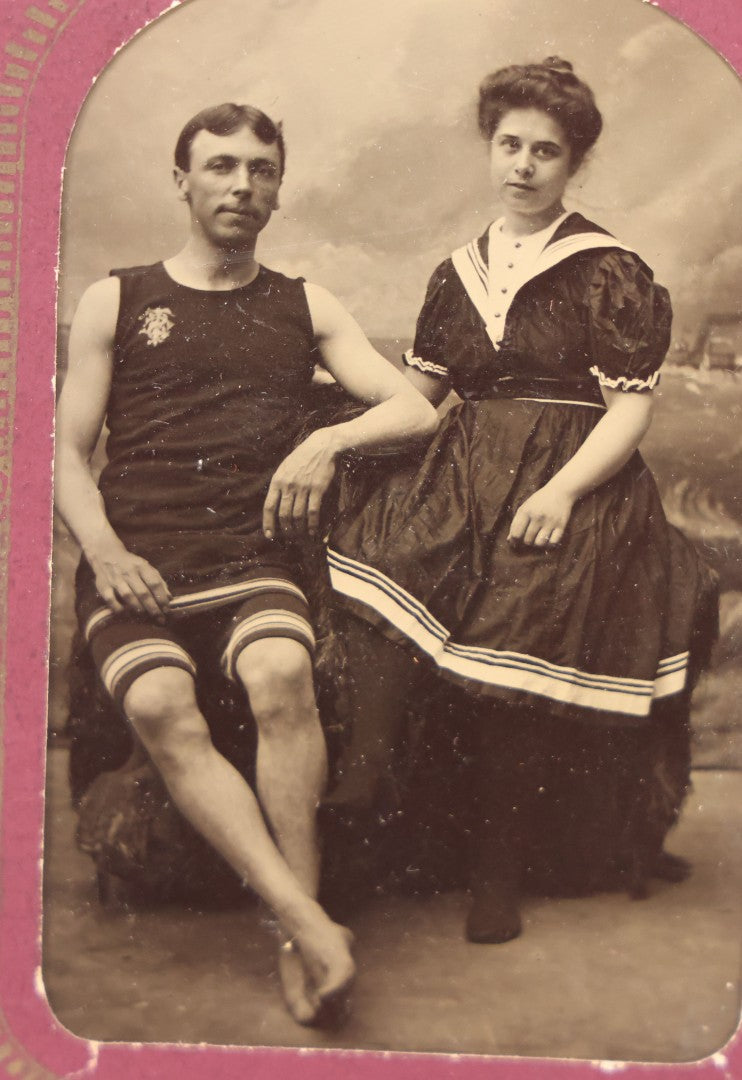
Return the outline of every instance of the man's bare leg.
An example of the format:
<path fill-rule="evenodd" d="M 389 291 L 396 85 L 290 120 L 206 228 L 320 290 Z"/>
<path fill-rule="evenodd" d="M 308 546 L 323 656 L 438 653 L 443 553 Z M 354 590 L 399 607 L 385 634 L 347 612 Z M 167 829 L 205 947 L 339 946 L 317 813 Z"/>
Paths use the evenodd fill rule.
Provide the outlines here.
<path fill-rule="evenodd" d="M 302 644 L 289 638 L 260 639 L 245 647 L 237 658 L 236 672 L 246 690 L 258 731 L 256 778 L 258 795 L 280 850 L 298 880 L 310 895 L 317 895 L 320 861 L 316 824 L 317 807 L 327 782 L 327 757 L 325 741 L 315 701 L 311 658 Z"/>
<path fill-rule="evenodd" d="M 280 923 L 283 933 L 297 944 L 313 980 L 320 1001 L 331 997 L 352 981 L 355 969 L 349 948 L 349 932 L 332 921 L 291 870 L 271 838 L 255 796 L 241 774 L 213 747 L 206 723 L 197 707 L 193 679 L 181 669 L 164 667 L 143 674 L 130 687 L 124 699 L 124 709 L 180 811 L 272 909 Z M 295 1016 L 301 1022 L 309 1022 L 313 1017 Z"/>
<path fill-rule="evenodd" d="M 327 781 L 326 746 L 315 701 L 311 659 L 303 645 L 291 639 L 274 638 L 256 641 L 245 647 L 237 658 L 236 671 L 247 693 L 258 731 L 257 766 L 256 770 L 258 794 L 279 848 L 291 870 L 309 895 L 316 898 L 319 885 L 320 857 L 316 821 L 317 808 Z M 309 1008 L 316 1013 L 321 1004 L 315 987 L 316 973 L 307 965 L 310 978 L 306 980 L 302 957 L 286 942 L 279 954 L 279 969 L 286 998 L 294 1015 Z"/>

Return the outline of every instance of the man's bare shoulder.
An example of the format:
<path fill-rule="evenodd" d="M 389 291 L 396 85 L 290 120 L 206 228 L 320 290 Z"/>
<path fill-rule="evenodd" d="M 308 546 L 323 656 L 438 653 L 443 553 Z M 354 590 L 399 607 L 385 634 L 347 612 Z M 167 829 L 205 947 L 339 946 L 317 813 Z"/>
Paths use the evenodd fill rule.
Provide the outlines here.
<path fill-rule="evenodd" d="M 120 279 L 114 275 L 96 281 L 87 288 L 80 299 L 73 321 L 73 334 L 76 329 L 106 337 L 113 337 L 118 318 L 120 299 Z"/>
<path fill-rule="evenodd" d="M 303 282 L 305 293 L 310 304 L 314 302 L 319 304 L 328 303 L 340 306 L 340 303 L 334 295 L 325 287 L 309 281 L 305 280 Z"/>
<path fill-rule="evenodd" d="M 304 281 L 304 289 L 315 332 L 318 336 L 331 333 L 343 326 L 352 319 L 337 297 L 324 287 L 308 281 Z"/>
<path fill-rule="evenodd" d="M 117 315 L 120 298 L 120 278 L 113 275 L 98 280 L 89 286 L 82 295 L 78 309 L 85 309 L 91 311 L 99 310 L 101 314 L 109 313 L 112 309 Z"/>

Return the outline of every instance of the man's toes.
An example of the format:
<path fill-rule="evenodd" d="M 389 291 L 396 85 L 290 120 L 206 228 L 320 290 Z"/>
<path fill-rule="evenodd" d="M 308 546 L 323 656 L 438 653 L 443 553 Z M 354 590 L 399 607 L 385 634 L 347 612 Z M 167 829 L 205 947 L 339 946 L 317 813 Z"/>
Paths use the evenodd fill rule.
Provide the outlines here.
<path fill-rule="evenodd" d="M 329 967 L 323 980 L 318 986 L 318 994 L 321 1000 L 324 1001 L 335 996 L 341 996 L 349 993 L 355 980 L 356 972 L 356 966 L 349 952 L 346 957 Z"/>
<path fill-rule="evenodd" d="M 286 1006 L 295 1022 L 303 1026 L 314 1026 L 317 1016 L 321 1008 L 321 1003 L 315 1007 L 304 997 L 300 995 L 293 996 L 285 995 Z"/>
<path fill-rule="evenodd" d="M 292 944 L 288 942 L 279 949 L 278 967 L 284 1001 L 294 1020 L 298 1023 L 305 1026 L 313 1024 L 322 1004 L 317 992 L 309 986 L 301 956 Z"/>
<path fill-rule="evenodd" d="M 299 940 L 298 944 L 308 976 L 308 980 L 316 989 L 316 994 L 322 1007 L 329 1006 L 336 999 L 340 1000 L 348 994 L 355 979 L 356 969 L 350 949 L 353 939 L 353 933 L 347 928 L 331 923 L 319 937 L 309 937 Z M 340 1011 L 347 1011 L 344 1004 Z"/>
<path fill-rule="evenodd" d="M 314 1018 L 313 1025 L 325 1029 L 336 1029 L 345 1024 L 351 1014 L 352 1006 L 352 992 L 355 979 L 355 971 L 353 971 L 347 979 L 340 985 L 331 990 L 320 991 L 320 1005 Z"/>

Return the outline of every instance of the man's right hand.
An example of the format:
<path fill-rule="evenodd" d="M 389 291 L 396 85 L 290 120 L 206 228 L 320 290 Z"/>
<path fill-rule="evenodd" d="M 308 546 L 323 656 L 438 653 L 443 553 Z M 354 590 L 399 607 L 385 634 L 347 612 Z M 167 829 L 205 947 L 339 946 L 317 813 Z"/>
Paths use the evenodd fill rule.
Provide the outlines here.
<path fill-rule="evenodd" d="M 86 557 L 95 575 L 97 589 L 104 602 L 114 611 L 128 610 L 138 613 L 145 613 L 157 617 L 162 616 L 169 608 L 171 594 L 165 582 L 157 570 L 144 559 L 128 551 L 120 541 L 116 541 L 86 552 Z"/>
<path fill-rule="evenodd" d="M 128 551 L 107 521 L 104 504 L 91 468 L 91 461 L 105 418 L 112 386 L 114 343 L 120 303 L 120 283 L 118 278 L 108 277 L 89 287 L 81 300 L 70 329 L 68 367 L 57 408 L 57 450 L 55 470 L 56 506 L 80 545 L 94 573 L 99 594 L 111 611 L 125 610 L 160 618 L 167 610 L 171 599 L 169 589 L 157 570 L 144 559 Z"/>

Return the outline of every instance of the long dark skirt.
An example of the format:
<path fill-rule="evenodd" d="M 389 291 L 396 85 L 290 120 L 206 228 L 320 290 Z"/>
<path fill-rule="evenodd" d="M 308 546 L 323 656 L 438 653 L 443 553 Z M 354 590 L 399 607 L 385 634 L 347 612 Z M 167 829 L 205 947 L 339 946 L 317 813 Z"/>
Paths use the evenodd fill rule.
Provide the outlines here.
<path fill-rule="evenodd" d="M 326 867 L 335 897 L 347 887 L 356 893 L 396 887 L 421 891 L 467 887 L 488 843 L 501 849 L 504 836 L 524 870 L 524 884 L 542 893 L 580 894 L 603 889 L 625 889 L 636 896 L 645 892 L 670 829 L 676 822 L 690 783 L 689 693 L 658 702 L 650 721 L 640 726 L 595 726 L 576 720 L 555 719 L 543 704 L 513 706 L 474 697 L 436 677 L 414 658 L 350 615 L 339 615 L 349 687 L 341 703 L 346 712 L 345 747 L 340 755 L 339 784 L 328 797 Z"/>

